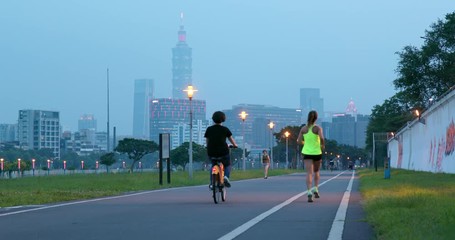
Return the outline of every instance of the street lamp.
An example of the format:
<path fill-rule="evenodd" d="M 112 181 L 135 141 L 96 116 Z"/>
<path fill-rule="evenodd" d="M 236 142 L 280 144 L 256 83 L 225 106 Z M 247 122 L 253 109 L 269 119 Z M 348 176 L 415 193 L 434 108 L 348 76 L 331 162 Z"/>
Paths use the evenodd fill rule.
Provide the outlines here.
<path fill-rule="evenodd" d="M 4 164 L 4 160 L 2 157 L 0 160 L 0 167 L 1 173 L 3 176 Z"/>
<path fill-rule="evenodd" d="M 290 135 L 289 131 L 287 131 L 283 134 L 285 134 L 286 140 L 286 167 L 284 168 L 288 169 L 288 139 Z"/>
<path fill-rule="evenodd" d="M 35 161 L 37 160 L 33 159 L 32 160 L 32 167 L 33 177 L 35 174 Z"/>
<path fill-rule="evenodd" d="M 243 143 L 243 149 L 242 153 L 243 163 L 243 169 L 245 172 L 246 168 L 245 155 L 246 155 L 245 150 L 245 126 L 244 128 L 246 116 L 249 115 L 244 111 L 243 111 L 238 115 L 241 117 L 242 121 L 242 127 Z"/>
<path fill-rule="evenodd" d="M 419 109 L 418 111 L 416 108 L 415 113 L 418 118 L 418 122 L 419 122 L 425 125 L 426 123 L 424 118 L 421 118 L 421 112 L 420 114 Z"/>
<path fill-rule="evenodd" d="M 48 176 L 50 172 L 50 161 L 48 158 L 47 163 L 47 164 Z"/>
<path fill-rule="evenodd" d="M 18 158 L 18 171 L 19 177 L 21 174 L 21 160 L 22 159 Z"/>
<path fill-rule="evenodd" d="M 190 131 L 189 150 L 189 176 L 191 180 L 193 177 L 193 159 L 192 138 L 193 133 L 192 114 L 192 101 L 193 95 L 197 90 L 193 88 L 193 86 L 192 85 L 188 85 L 187 89 L 183 90 L 183 91 L 187 92 L 187 95 L 189 99 L 190 109 Z"/>
<path fill-rule="evenodd" d="M 65 159 L 63 162 L 63 170 L 65 175 L 66 173 L 66 167 L 67 169 L 66 165 L 67 163 Z"/>
<path fill-rule="evenodd" d="M 271 138 L 270 147 L 271 151 L 269 152 L 271 152 L 270 156 L 271 160 L 271 169 L 273 169 L 274 162 L 273 159 L 273 128 L 275 124 L 274 124 L 272 120 L 268 125 L 271 131 Z"/>

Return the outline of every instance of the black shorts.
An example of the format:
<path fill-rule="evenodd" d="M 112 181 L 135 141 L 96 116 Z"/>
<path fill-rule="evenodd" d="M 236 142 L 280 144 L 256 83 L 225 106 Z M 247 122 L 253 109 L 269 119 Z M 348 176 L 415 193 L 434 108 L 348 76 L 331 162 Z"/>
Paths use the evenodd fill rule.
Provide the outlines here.
<path fill-rule="evenodd" d="M 317 161 L 322 160 L 322 154 L 316 155 L 314 155 L 304 154 L 303 157 L 304 160 L 310 160 Z"/>
<path fill-rule="evenodd" d="M 230 156 L 229 154 L 221 157 L 210 157 L 209 155 L 209 158 L 211 161 L 212 166 L 216 164 L 216 162 L 222 162 L 224 166 L 225 167 L 226 167 L 230 166 L 231 162 L 230 160 Z"/>

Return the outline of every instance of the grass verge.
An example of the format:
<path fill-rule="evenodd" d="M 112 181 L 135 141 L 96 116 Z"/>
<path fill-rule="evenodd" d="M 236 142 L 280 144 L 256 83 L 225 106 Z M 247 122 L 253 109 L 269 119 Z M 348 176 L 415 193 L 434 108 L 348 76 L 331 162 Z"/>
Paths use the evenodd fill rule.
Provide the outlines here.
<path fill-rule="evenodd" d="M 360 179 L 360 189 L 364 202 L 364 208 L 366 212 L 368 222 L 374 227 L 377 239 L 455 239 L 455 174 L 440 174 L 393 169 L 392 168 L 391 179 L 384 179 L 384 175 L 383 171 L 376 172 L 369 169 L 359 171 Z"/>
<path fill-rule="evenodd" d="M 128 173 L 106 174 L 77 174 L 52 176 L 28 177 L 13 179 L 0 179 L 0 207 L 6 207 L 26 205 L 33 205 L 94 198 L 108 196 L 118 195 L 123 193 L 176 187 L 208 184 L 209 180 L 209 172 L 195 171 L 191 181 L 187 172 L 175 172 L 171 174 L 171 183 L 167 185 L 167 177 L 165 172 L 163 175 L 163 185 L 159 185 L 159 174 L 146 172 L 129 174 Z M 256 178 L 263 178 L 263 170 L 259 170 L 238 171 L 231 171 L 231 179 L 236 180 Z M 287 174 L 297 172 L 293 170 L 275 169 L 268 172 L 271 176 Z"/>

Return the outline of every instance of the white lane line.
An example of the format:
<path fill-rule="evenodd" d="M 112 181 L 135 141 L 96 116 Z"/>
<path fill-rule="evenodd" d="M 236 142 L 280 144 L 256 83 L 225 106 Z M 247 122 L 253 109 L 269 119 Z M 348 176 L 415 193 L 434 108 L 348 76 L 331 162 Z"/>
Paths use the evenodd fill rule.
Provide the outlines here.
<path fill-rule="evenodd" d="M 142 195 L 154 192 L 156 192 L 169 191 L 173 189 L 163 189 L 159 190 L 155 190 L 136 193 L 123 195 L 108 197 L 100 198 L 85 200 L 81 201 L 71 202 L 60 204 L 52 205 L 41 207 L 30 209 L 23 210 L 7 213 L 0 214 L 0 217 L 11 215 L 36 211 L 53 208 L 68 206 L 73 205 L 86 203 L 99 201 L 115 199 L 123 198 L 133 196 Z M 182 187 L 185 188 L 189 188 L 187 187 Z"/>
<path fill-rule="evenodd" d="M 350 181 L 346 190 L 344 194 L 338 209 L 329 234 L 328 240 L 341 240 L 344 228 L 345 221 L 347 210 L 349 203 L 350 194 L 352 189 L 352 186 L 355 174 L 355 171 L 353 171 L 352 174 Z"/>
<path fill-rule="evenodd" d="M 267 217 L 276 212 L 287 205 L 291 203 L 305 194 L 309 191 L 304 191 L 290 198 L 284 202 L 275 206 L 269 210 L 259 215 L 247 222 L 225 235 L 217 239 L 220 240 L 229 240 L 233 239 L 243 233 L 247 231 L 247 230 L 266 218 Z M 327 183 L 343 174 L 345 172 L 342 172 L 337 175 L 319 184 L 319 186 L 321 186 Z"/>

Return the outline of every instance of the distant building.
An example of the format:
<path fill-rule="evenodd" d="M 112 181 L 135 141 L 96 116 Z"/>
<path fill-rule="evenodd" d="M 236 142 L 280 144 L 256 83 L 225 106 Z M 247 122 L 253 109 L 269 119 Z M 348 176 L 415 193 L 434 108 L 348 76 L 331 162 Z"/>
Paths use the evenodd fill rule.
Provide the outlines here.
<path fill-rule="evenodd" d="M 159 133 L 171 133 L 175 125 L 179 125 L 181 123 L 186 124 L 190 124 L 190 103 L 189 99 L 176 99 L 162 98 L 152 99 L 150 118 L 150 140 L 155 141 L 157 144 L 159 141 Z M 197 100 L 193 99 L 191 102 L 192 108 L 192 118 L 194 121 L 206 119 L 206 104 L 205 100 Z"/>
<path fill-rule="evenodd" d="M 302 111 L 302 116 L 304 121 L 306 122 L 308 114 L 310 111 L 315 110 L 318 112 L 319 119 L 322 121 L 324 117 L 324 103 L 323 98 L 320 97 L 320 89 L 316 88 L 301 88 L 300 91 L 300 107 Z"/>
<path fill-rule="evenodd" d="M 94 116 L 93 114 L 85 114 L 81 116 L 78 121 L 78 130 L 80 131 L 86 129 L 91 129 L 96 132 L 97 130 L 97 121 Z"/>
<path fill-rule="evenodd" d="M 21 148 L 25 150 L 39 150 L 44 148 L 48 148 L 52 150 L 55 159 L 60 159 L 60 123 L 59 112 L 52 111 L 32 110 L 19 110 L 18 127 L 18 138 Z"/>
<path fill-rule="evenodd" d="M 5 142 L 10 142 L 17 141 L 17 124 L 0 124 L 0 143 Z"/>
<path fill-rule="evenodd" d="M 324 130 L 324 134 L 327 139 L 335 140 L 339 144 L 344 144 L 361 148 L 365 148 L 366 133 L 367 127 L 369 122 L 370 116 L 366 115 L 357 114 L 357 109 L 356 109 L 354 101 L 351 99 L 346 109 L 345 113 L 335 114 L 333 115 L 331 124 L 326 122 L 322 125 Z"/>
<path fill-rule="evenodd" d="M 190 128 L 189 123 L 184 122 L 186 123 L 179 123 L 175 125 L 174 126 L 171 132 L 171 149 L 174 149 L 180 146 L 185 142 L 189 142 L 190 138 Z M 208 120 L 193 120 L 193 134 L 192 138 L 193 142 L 198 144 L 201 145 L 205 145 L 206 143 L 204 136 L 205 132 L 207 128 L 210 124 Z"/>
<path fill-rule="evenodd" d="M 183 99 L 187 97 L 184 91 L 188 85 L 192 85 L 192 49 L 188 45 L 186 41 L 186 32 L 183 25 L 183 12 L 181 18 L 181 24 L 180 28 L 178 32 L 178 41 L 176 45 L 172 50 L 172 95 L 174 99 Z"/>
<path fill-rule="evenodd" d="M 83 130 L 72 133 L 68 131 L 63 132 L 62 137 L 62 142 L 61 146 L 62 150 L 75 152 L 77 154 L 81 156 L 85 156 L 89 155 L 93 153 L 101 153 L 106 152 L 107 148 L 107 132 L 96 132 L 92 129 L 83 129 Z"/>
<path fill-rule="evenodd" d="M 245 135 L 245 144 L 254 148 L 261 148 L 270 147 L 270 144 L 276 145 L 271 138 L 272 134 L 278 132 L 283 128 L 287 126 L 300 126 L 302 123 L 301 110 L 296 108 L 283 108 L 265 105 L 247 104 L 234 105 L 231 110 L 224 110 L 227 119 L 224 125 L 229 127 L 236 139 Z M 243 127 L 243 123 L 239 115 L 243 110 L 248 114 Z M 271 131 L 268 125 L 272 120 L 275 125 Z"/>
<path fill-rule="evenodd" d="M 140 139 L 149 139 L 150 135 L 150 103 L 153 98 L 154 94 L 154 79 L 136 79 L 134 86 L 134 98 L 133 121 L 133 137 Z"/>

